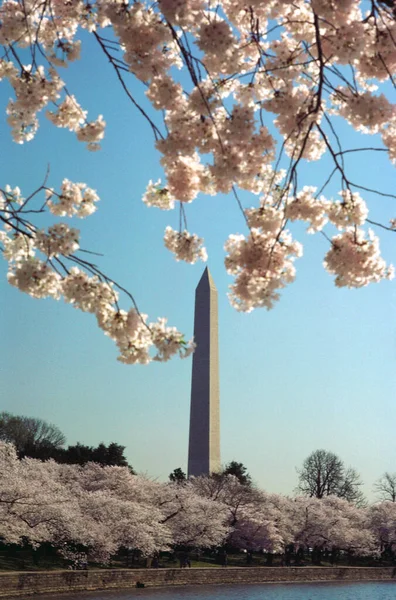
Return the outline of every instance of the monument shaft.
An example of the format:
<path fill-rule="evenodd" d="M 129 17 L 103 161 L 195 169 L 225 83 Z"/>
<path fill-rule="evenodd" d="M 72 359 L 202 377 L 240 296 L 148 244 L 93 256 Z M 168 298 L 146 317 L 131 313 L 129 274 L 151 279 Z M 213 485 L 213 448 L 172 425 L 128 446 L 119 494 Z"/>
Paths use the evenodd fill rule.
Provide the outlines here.
<path fill-rule="evenodd" d="M 218 306 L 217 291 L 208 269 L 206 268 L 196 289 L 195 300 L 194 335 L 197 346 L 193 356 L 191 398 L 189 443 L 188 466 L 188 476 L 208 475 L 220 469 L 220 417 L 219 394 L 218 320 Z"/>

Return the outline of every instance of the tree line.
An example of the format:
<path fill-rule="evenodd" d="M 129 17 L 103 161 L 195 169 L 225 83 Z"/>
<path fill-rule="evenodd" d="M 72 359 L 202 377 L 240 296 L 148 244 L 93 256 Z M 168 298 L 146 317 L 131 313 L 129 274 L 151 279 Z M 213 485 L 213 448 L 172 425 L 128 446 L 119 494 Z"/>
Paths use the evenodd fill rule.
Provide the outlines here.
<path fill-rule="evenodd" d="M 298 494 L 319 499 L 334 496 L 345 500 L 361 507 L 366 506 L 367 502 L 361 489 L 362 481 L 359 474 L 354 468 L 346 467 L 343 461 L 335 454 L 329 451 L 320 449 L 313 452 L 305 459 L 301 468 L 297 469 L 298 475 L 298 484 L 294 491 Z M 379 500 L 396 502 L 396 473 L 385 472 L 375 483 L 373 487 Z M 211 473 L 213 478 L 229 475 L 234 475 L 243 486 L 253 486 L 253 480 L 244 464 L 236 461 L 231 461 L 218 473 Z M 187 476 L 179 466 L 169 476 L 170 481 L 181 484 L 187 481 Z"/>
<path fill-rule="evenodd" d="M 5 412 L 0 412 L 0 440 L 12 443 L 15 447 L 19 458 L 28 457 L 43 460 L 52 459 L 59 463 L 74 464 L 82 465 L 91 462 L 109 466 L 127 466 L 134 472 L 124 455 L 125 447 L 112 441 L 107 447 L 104 443 L 99 443 L 97 447 L 94 447 L 79 443 L 65 447 L 66 443 L 66 437 L 58 427 L 41 419 L 23 416 L 18 416 Z"/>
<path fill-rule="evenodd" d="M 20 458 L 12 444 L 0 441 L 0 540 L 3 544 L 36 549 L 49 544 L 61 556 L 70 560 L 83 552 L 90 562 L 108 563 L 117 553 L 127 550 L 144 557 L 153 557 L 164 551 L 173 552 L 211 549 L 266 553 L 270 565 L 273 555 L 282 555 L 286 564 L 304 564 L 307 559 L 319 564 L 325 555 L 334 563 L 345 557 L 351 560 L 364 557 L 393 563 L 396 559 L 396 503 L 386 501 L 362 508 L 335 495 L 326 495 L 321 498 L 302 496 L 289 497 L 265 492 L 252 485 L 243 485 L 233 474 L 193 477 L 181 483 L 153 481 L 144 476 L 132 474 L 128 467 L 108 466 L 90 462 L 83 465 L 58 463 L 53 460 L 44 461 L 28 457 Z"/>
<path fill-rule="evenodd" d="M 59 463 L 83 465 L 91 461 L 101 465 L 127 467 L 134 473 L 133 467 L 129 465 L 124 453 L 126 447 L 113 442 L 107 446 L 100 442 L 96 448 L 79 442 L 66 448 L 66 437 L 57 426 L 37 418 L 13 415 L 7 412 L 0 412 L 0 440 L 12 443 L 15 447 L 19 458 L 28 457 L 43 460 L 52 459 Z M 320 449 L 313 452 L 306 458 L 298 472 L 298 483 L 296 493 L 320 499 L 330 495 L 342 498 L 359 506 L 363 506 L 367 503 L 361 490 L 362 482 L 360 476 L 354 468 L 347 467 L 339 456 L 329 451 Z M 385 472 L 374 484 L 374 490 L 380 500 L 396 501 L 396 473 Z M 218 473 L 213 473 L 212 477 L 234 475 L 243 486 L 253 486 L 253 480 L 246 467 L 242 462 L 231 461 Z M 169 476 L 170 482 L 183 483 L 188 479 L 182 468 L 178 467 Z"/>

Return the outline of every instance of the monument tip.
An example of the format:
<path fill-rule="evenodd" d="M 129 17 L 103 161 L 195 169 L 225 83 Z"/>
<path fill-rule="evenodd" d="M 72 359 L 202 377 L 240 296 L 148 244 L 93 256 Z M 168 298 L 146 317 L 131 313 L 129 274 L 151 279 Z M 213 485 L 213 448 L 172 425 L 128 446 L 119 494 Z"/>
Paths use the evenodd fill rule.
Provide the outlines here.
<path fill-rule="evenodd" d="M 200 279 L 197 288 L 202 284 L 207 283 L 208 283 L 210 287 L 216 289 L 216 287 L 212 276 L 208 267 L 209 266 L 206 266 Z"/>

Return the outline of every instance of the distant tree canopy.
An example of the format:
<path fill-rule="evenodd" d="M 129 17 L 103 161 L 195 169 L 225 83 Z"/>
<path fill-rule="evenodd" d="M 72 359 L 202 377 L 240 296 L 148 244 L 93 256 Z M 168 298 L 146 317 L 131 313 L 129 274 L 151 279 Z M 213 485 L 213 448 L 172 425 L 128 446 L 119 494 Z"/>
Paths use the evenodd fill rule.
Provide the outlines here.
<path fill-rule="evenodd" d="M 305 495 L 321 499 L 327 496 L 332 495 L 345 499 L 358 505 L 364 504 L 364 498 L 360 488 L 362 484 L 359 474 L 352 468 L 346 468 L 342 460 L 335 454 L 325 450 L 321 449 L 313 452 L 306 458 L 301 469 L 298 470 L 299 480 L 297 491 Z"/>
<path fill-rule="evenodd" d="M 66 438 L 59 428 L 40 419 L 14 415 L 3 411 L 0 415 L 0 440 L 14 444 L 20 458 L 29 457 L 44 460 L 52 459 L 57 462 L 71 464 L 78 464 L 82 465 L 88 462 L 93 462 L 109 466 L 128 466 L 133 474 L 133 468 L 128 465 L 127 459 L 124 455 L 125 447 L 113 442 L 107 446 L 101 442 L 96 448 L 79 443 L 64 448 Z"/>
<path fill-rule="evenodd" d="M 385 472 L 377 482 L 375 483 L 374 488 L 378 495 L 381 500 L 385 500 L 390 501 L 396 503 L 396 473 Z"/>
<path fill-rule="evenodd" d="M 125 446 L 112 442 L 107 447 L 104 443 L 100 443 L 96 448 L 78 443 L 65 449 L 59 450 L 53 458 L 58 462 L 70 464 L 78 464 L 82 465 L 88 462 L 94 462 L 108 466 L 129 466 L 126 458 L 124 455 Z M 133 473 L 133 469 L 130 466 L 130 468 Z"/>
<path fill-rule="evenodd" d="M 170 472 L 169 479 L 170 481 L 176 483 L 182 483 L 186 481 L 187 479 L 185 472 L 180 468 L 176 468 L 171 474 Z"/>
<path fill-rule="evenodd" d="M 247 467 L 242 463 L 235 461 L 231 461 L 226 465 L 220 474 L 221 476 L 226 475 L 232 475 L 236 477 L 242 485 L 248 486 L 252 486 L 252 480 L 250 475 L 247 470 Z"/>
<path fill-rule="evenodd" d="M 126 458 L 124 454 L 125 447 L 113 442 L 107 446 L 101 442 L 96 448 L 79 443 L 74 445 L 70 445 L 66 448 L 45 448 L 37 447 L 29 449 L 24 455 L 33 458 L 44 460 L 52 459 L 60 463 L 84 465 L 89 462 L 94 462 L 105 466 L 128 466 L 133 474 L 134 472 L 133 468 L 129 466 Z"/>
<path fill-rule="evenodd" d="M 13 443 L 17 450 L 19 456 L 30 456 L 30 452 L 38 451 L 49 452 L 62 448 L 66 442 L 66 438 L 59 428 L 40 419 L 22 416 L 16 416 L 6 412 L 0 412 L 0 440 Z"/>
<path fill-rule="evenodd" d="M 218 472 L 214 472 L 209 476 L 213 479 L 221 479 L 228 475 L 232 475 L 236 477 L 241 484 L 245 486 L 252 486 L 252 481 L 251 477 L 246 468 L 243 464 L 236 461 L 232 461 L 226 464 L 224 468 Z M 185 472 L 179 467 L 175 469 L 170 473 L 169 478 L 170 481 L 176 483 L 183 483 L 187 481 L 187 477 Z"/>

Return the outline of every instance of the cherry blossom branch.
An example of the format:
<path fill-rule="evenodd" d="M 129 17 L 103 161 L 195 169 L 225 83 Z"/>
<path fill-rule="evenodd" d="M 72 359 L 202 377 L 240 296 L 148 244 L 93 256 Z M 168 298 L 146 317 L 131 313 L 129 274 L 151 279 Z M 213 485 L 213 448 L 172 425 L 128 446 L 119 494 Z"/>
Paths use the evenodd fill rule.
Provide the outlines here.
<path fill-rule="evenodd" d="M 396 231 L 395 227 L 390 226 L 386 226 L 378 222 L 374 221 L 370 219 L 366 219 L 366 222 L 376 226 L 392 232 L 396 232 Z"/>
<path fill-rule="evenodd" d="M 18 188 L 0 190 L 0 220 L 7 227 L 0 234 L 4 256 L 9 262 L 9 282 L 21 290 L 35 297 L 51 296 L 58 299 L 62 294 L 64 299 L 83 311 L 95 313 L 100 327 L 114 339 L 120 351 L 120 360 L 129 364 L 140 363 L 146 364 L 152 360 L 167 360 L 176 353 L 185 358 L 194 348 L 193 342 L 187 343 L 177 330 L 165 326 L 165 320 L 150 324 L 146 323 L 146 316 L 141 313 L 133 295 L 123 286 L 107 275 L 94 263 L 78 256 L 76 252 L 85 250 L 79 248 L 79 232 L 63 223 L 58 223 L 48 228 L 48 232 L 39 229 L 24 217 L 33 211 L 26 209 L 27 203 L 44 190 L 48 197 L 45 203 L 53 214 L 70 214 L 81 212 L 80 217 L 91 213 L 95 208 L 93 204 L 98 198 L 95 193 L 83 184 L 72 184 L 67 180 L 63 181 L 61 194 L 46 186 L 48 171 L 44 183 L 24 200 Z M 120 309 L 117 291 L 124 293 L 133 304 L 128 313 Z M 37 250 L 46 258 L 45 262 L 36 257 Z M 153 346 L 157 352 L 153 358 L 149 351 Z M 68 268 L 67 262 L 78 267 Z M 56 196 L 58 203 L 52 201 Z"/>
<path fill-rule="evenodd" d="M 161 131 L 158 128 L 146 112 L 134 98 L 131 93 L 126 84 L 120 72 L 123 69 L 118 65 L 116 64 L 116 60 L 110 53 L 106 45 L 102 39 L 96 31 L 93 31 L 93 34 L 99 45 L 102 50 L 115 70 L 117 77 L 123 89 L 127 96 L 138 111 L 140 112 L 150 125 L 153 131 L 155 139 L 163 138 Z"/>

